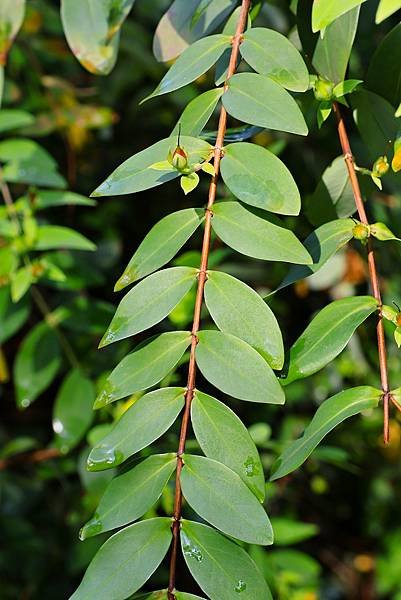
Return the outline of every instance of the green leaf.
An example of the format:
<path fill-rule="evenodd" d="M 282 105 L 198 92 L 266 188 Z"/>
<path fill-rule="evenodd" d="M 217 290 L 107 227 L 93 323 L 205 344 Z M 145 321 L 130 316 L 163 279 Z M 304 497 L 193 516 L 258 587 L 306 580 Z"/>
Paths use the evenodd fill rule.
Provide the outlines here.
<path fill-rule="evenodd" d="M 383 97 L 391 103 L 394 107 L 398 107 L 401 101 L 401 23 L 400 23 L 388 33 L 377 47 L 373 55 L 370 59 L 366 80 L 367 87 L 372 91 Z"/>
<path fill-rule="evenodd" d="M 351 96 L 350 101 L 354 110 L 354 117 L 363 141 L 373 162 L 380 156 L 386 155 L 389 151 L 396 137 L 399 126 L 398 120 L 394 115 L 394 108 L 389 102 L 380 96 L 372 92 L 365 90 L 359 90 Z"/>
<path fill-rule="evenodd" d="M 150 168 L 153 164 L 167 159 L 169 151 L 177 146 L 177 136 L 172 136 L 158 142 L 124 161 L 90 196 L 108 196 L 134 193 L 158 186 L 180 176 L 181 172 L 174 168 L 163 172 Z M 180 142 L 188 156 L 189 164 L 202 162 L 213 149 L 209 142 L 188 136 L 181 136 Z"/>
<path fill-rule="evenodd" d="M 227 245 L 241 253 L 258 259 L 305 264 L 311 264 L 312 260 L 306 249 L 291 231 L 277 225 L 280 221 L 264 215 L 258 212 L 248 210 L 239 203 L 234 201 L 218 202 L 213 209 L 212 225 L 215 232 Z"/>
<path fill-rule="evenodd" d="M 149 328 L 158 323 L 170 313 L 192 287 L 196 280 L 197 269 L 186 267 L 174 267 L 154 273 L 142 281 L 126 294 L 120 303 L 113 319 L 100 343 L 99 347 L 103 347 L 111 343 L 136 334 Z"/>
<path fill-rule="evenodd" d="M 175 595 L 177 600 L 205 600 L 205 599 L 195 595 L 181 592 L 175 591 Z"/>
<path fill-rule="evenodd" d="M 80 531 L 80 539 L 83 540 L 106 531 L 125 525 L 136 520 L 147 512 L 159 499 L 176 466 L 177 459 L 175 453 L 151 455 L 131 470 L 116 477 L 111 481 L 101 499 L 95 514 Z"/>
<path fill-rule="evenodd" d="M 212 115 L 223 92 L 223 88 L 217 88 L 205 92 L 195 97 L 185 108 L 171 134 L 171 136 L 178 135 L 179 127 L 181 127 L 181 135 L 197 137 L 202 131 Z"/>
<path fill-rule="evenodd" d="M 400 238 L 396 237 L 394 233 L 383 223 L 378 222 L 370 225 L 370 231 L 371 235 L 381 241 L 395 240 L 400 241 Z"/>
<path fill-rule="evenodd" d="M 199 176 L 196 172 L 192 172 L 187 175 L 182 175 L 180 179 L 180 183 L 181 187 L 185 194 L 186 195 L 194 190 L 198 185 L 200 180 Z"/>
<path fill-rule="evenodd" d="M 328 26 L 342 15 L 357 6 L 359 6 L 366 0 L 314 0 L 312 11 L 312 27 L 313 33 L 324 29 Z M 322 35 L 326 35 L 325 31 Z"/>
<path fill-rule="evenodd" d="M 228 89 L 223 95 L 222 100 L 223 104 L 229 114 L 237 119 L 249 124 L 256 125 L 266 128 L 288 132 L 301 135 L 307 135 L 308 131 L 303 115 L 294 99 L 278 84 L 268 77 L 254 73 L 238 73 L 229 78 Z"/>
<path fill-rule="evenodd" d="M 276 517 L 271 519 L 271 523 L 274 531 L 274 542 L 276 546 L 283 546 L 296 544 L 308 539 L 318 534 L 319 529 L 314 523 L 305 523 L 282 517 Z"/>
<path fill-rule="evenodd" d="M 168 215 L 156 224 L 146 236 L 131 259 L 127 267 L 115 286 L 115 291 L 119 291 L 128 285 L 156 270 L 171 260 L 200 225 L 204 219 L 204 210 L 189 208 Z"/>
<path fill-rule="evenodd" d="M 214 398 L 196 390 L 191 407 L 191 420 L 196 438 L 202 450 L 207 457 L 214 459 L 227 466 L 239 475 L 243 481 L 262 503 L 265 497 L 265 483 L 263 469 L 259 455 L 255 445 L 245 426 L 232 410 Z"/>
<path fill-rule="evenodd" d="M 34 123 L 34 117 L 30 114 L 24 111 L 15 109 L 3 109 L 3 107 L 0 111 L 0 133 L 11 130 L 16 129 L 30 125 Z"/>
<path fill-rule="evenodd" d="M 4 65 L 6 61 L 6 57 L 14 39 L 18 32 L 23 22 L 25 11 L 25 0 L 3 0 L 0 4 L 0 29 L 1 35 L 0 62 Z M 1 93 L 0 95 L 0 101 L 1 99 Z"/>
<path fill-rule="evenodd" d="M 281 332 L 274 314 L 257 292 L 236 278 L 222 272 L 208 271 L 208 276 L 205 286 L 205 301 L 209 312 L 212 318 L 221 331 L 235 335 L 255 348 L 267 361 L 273 369 L 282 369 L 284 361 L 284 350 Z"/>
<path fill-rule="evenodd" d="M 43 190 L 36 190 L 33 199 L 33 205 L 34 209 L 38 210 L 61 206 L 68 205 L 96 206 L 96 201 L 76 193 L 68 191 L 63 191 L 59 190 L 55 191 Z"/>
<path fill-rule="evenodd" d="M 174 91 L 194 81 L 214 65 L 226 48 L 229 48 L 231 43 L 231 36 L 219 34 L 215 34 L 201 39 L 193 43 L 182 53 L 166 74 L 160 83 L 154 91 L 141 102 L 143 102 L 151 98 Z"/>
<path fill-rule="evenodd" d="M 248 30 L 244 35 L 244 39 L 240 46 L 240 52 L 245 61 L 258 73 L 268 76 L 277 83 L 290 90 L 301 92 L 306 91 L 309 85 L 309 74 L 305 64 L 299 52 L 289 40 L 283 35 L 271 29 L 256 27 Z"/>
<path fill-rule="evenodd" d="M 250 205 L 284 215 L 298 215 L 301 207 L 300 195 L 295 182 L 290 172 L 281 160 L 268 150 L 255 144 L 238 142 L 224 147 L 224 156 L 221 162 L 221 174 L 226 185 L 237 198 Z"/>
<path fill-rule="evenodd" d="M 210 527 L 202 524 L 184 520 L 182 524 L 181 535 L 181 541 L 182 551 L 187 565 L 191 573 L 205 594 L 213 600 L 232 600 L 238 596 L 243 600 L 253 600 L 258 599 L 273 600 L 264 578 L 245 550 Z"/>
<path fill-rule="evenodd" d="M 174 368 L 191 342 L 190 332 L 184 331 L 167 332 L 148 340 L 123 359 L 111 373 L 95 401 L 94 408 L 100 408 L 114 401 L 128 396 L 136 392 L 144 390 L 156 384 Z"/>
<path fill-rule="evenodd" d="M 107 75 L 113 68 L 117 58 L 120 28 L 132 7 L 134 0 L 125 0 L 119 3 L 112 0 L 104 0 L 100 3 L 93 4 L 92 0 L 61 0 L 61 15 L 64 31 L 71 50 L 84 68 L 90 72 L 99 75 Z"/>
<path fill-rule="evenodd" d="M 291 267 L 288 273 L 279 286 L 276 291 L 280 290 L 301 279 L 308 277 L 319 270 L 331 257 L 353 237 L 352 231 L 355 225 L 353 219 L 339 219 L 322 225 L 306 238 L 304 244 L 313 259 L 314 264 L 306 266 L 300 265 L 295 265 Z"/>
<path fill-rule="evenodd" d="M 212 0 L 203 11 L 202 16 L 193 24 L 193 16 L 199 5 L 199 0 L 175 0 L 171 5 L 158 24 L 153 41 L 153 51 L 157 60 L 161 62 L 166 62 L 175 58 L 180 54 L 191 44 L 195 41 L 211 33 L 224 21 L 228 14 L 232 11 L 236 4 L 236 0 Z"/>
<path fill-rule="evenodd" d="M 377 310 L 377 301 L 372 296 L 357 296 L 337 300 L 324 307 L 311 322 L 303 333 L 291 347 L 289 367 L 287 378 L 281 382 L 285 385 L 295 380 L 306 377 L 318 371 L 330 362 L 343 350 L 358 326 L 371 314 Z"/>
<path fill-rule="evenodd" d="M 58 248 L 66 248 L 76 250 L 81 250 L 92 251 L 96 249 L 95 244 L 78 232 L 72 229 L 63 226 L 47 225 L 37 227 L 38 229 L 37 238 L 34 247 L 35 250 L 46 250 Z"/>
<path fill-rule="evenodd" d="M 335 84 L 344 80 L 347 67 L 357 28 L 359 15 L 359 6 L 342 15 L 328 26 L 325 31 L 323 38 L 319 37 L 314 53 L 312 62 L 319 75 L 324 77 Z M 325 0 L 321 0 L 322 5 L 326 3 Z"/>
<path fill-rule="evenodd" d="M 273 544 L 273 532 L 268 518 L 261 504 L 240 478 L 238 474 L 219 462 L 205 457 L 185 454 L 183 458 L 184 462 L 180 478 L 183 495 L 192 508 L 204 519 L 225 533 L 243 541 L 250 543 L 265 545 Z"/>
<path fill-rule="evenodd" d="M 162 388 L 144 395 L 129 408 L 117 422 L 109 434 L 104 437 L 92 450 L 88 458 L 88 470 L 97 471 L 114 467 L 121 463 L 133 454 L 146 447 L 165 433 L 176 419 L 184 404 L 185 388 Z"/>
<path fill-rule="evenodd" d="M 205 330 L 198 333 L 199 342 L 196 348 L 196 362 L 204 377 L 220 390 L 238 399 L 255 402 L 278 404 L 283 404 L 285 400 L 283 391 L 273 371 L 259 353 L 246 343 L 235 336 L 217 331 Z"/>
<path fill-rule="evenodd" d="M 82 438 L 89 427 L 93 419 L 93 410 L 92 408 L 95 397 L 95 390 L 92 381 L 87 377 L 78 369 L 74 369 L 68 373 L 59 389 L 53 408 L 53 416 L 52 423 L 55 434 L 55 442 L 62 452 L 67 452 L 73 448 Z"/>
<path fill-rule="evenodd" d="M 390 16 L 395 12 L 401 8 L 401 0 L 380 0 L 379 5 L 377 9 L 375 21 L 377 25 Z"/>
<path fill-rule="evenodd" d="M 333 92 L 336 98 L 340 98 L 345 95 L 353 92 L 363 81 L 354 79 L 351 79 L 340 82 L 334 88 Z"/>
<path fill-rule="evenodd" d="M 14 303 L 18 302 L 25 294 L 29 289 L 34 280 L 32 272 L 32 268 L 29 264 L 29 266 L 23 267 L 17 270 L 13 275 L 11 279 L 11 296 Z"/>
<path fill-rule="evenodd" d="M 49 153 L 36 142 L 32 140 L 23 138 L 11 138 L 0 143 L 0 162 L 13 162 L 30 163 L 47 170 L 53 171 L 57 169 L 57 163 Z"/>
<path fill-rule="evenodd" d="M 16 389 L 16 398 L 17 406 L 22 409 L 26 408 L 51 384 L 58 372 L 61 365 L 61 357 L 58 339 L 53 330 L 44 321 L 33 327 L 24 339 L 18 351 L 14 365 L 14 378 Z"/>
<path fill-rule="evenodd" d="M 93 599 L 102 600 L 121 599 L 126 598 L 142 587 L 159 565 L 165 556 L 171 541 L 171 520 L 167 518 L 154 518 L 134 524 L 111 536 L 101 547 L 90 564 L 79 587 L 69 600 L 86 600 Z"/>
<path fill-rule="evenodd" d="M 27 297 L 22 298 L 16 305 L 11 301 L 9 289 L 5 287 L 0 287 L 0 344 L 2 344 L 15 334 L 24 324 L 28 318 L 30 313 L 30 303 Z"/>
<path fill-rule="evenodd" d="M 324 122 L 327 120 L 331 113 L 332 109 L 332 103 L 329 101 L 324 101 L 319 104 L 317 111 L 317 121 L 319 129 L 320 129 Z"/>
<path fill-rule="evenodd" d="M 54 187 L 65 188 L 67 184 L 65 179 L 54 170 L 45 170 L 43 164 L 32 162 L 28 161 L 15 161 L 7 163 L 2 170 L 2 176 L 5 181 L 12 183 L 28 184 L 49 187 Z"/>
<path fill-rule="evenodd" d="M 308 457 L 325 436 L 344 420 L 361 412 L 376 407 L 382 394 L 380 390 L 367 386 L 360 386 L 339 393 L 325 401 L 319 408 L 301 438 L 291 443 L 273 465 L 271 481 L 278 479 L 297 469 Z"/>

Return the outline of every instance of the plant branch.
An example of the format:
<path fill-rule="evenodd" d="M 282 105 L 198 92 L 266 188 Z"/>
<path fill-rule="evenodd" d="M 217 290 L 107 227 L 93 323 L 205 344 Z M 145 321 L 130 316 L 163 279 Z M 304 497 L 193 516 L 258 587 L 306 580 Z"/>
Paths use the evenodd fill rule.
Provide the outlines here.
<path fill-rule="evenodd" d="M 191 403 L 194 395 L 196 379 L 196 365 L 195 352 L 198 341 L 197 334 L 199 330 L 205 283 L 207 278 L 207 272 L 211 234 L 212 207 L 215 202 L 218 178 L 227 121 L 227 111 L 221 105 L 216 141 L 214 149 L 214 160 L 213 164 L 215 172 L 210 184 L 207 207 L 205 211 L 205 222 L 202 249 L 193 319 L 191 344 L 187 384 L 185 396 L 185 406 L 181 426 L 177 456 L 177 463 L 174 508 L 172 531 L 173 538 L 171 551 L 168 596 L 169 600 L 175 600 L 175 583 L 180 524 L 182 513 L 182 495 L 180 477 L 183 465 L 182 456 L 185 450 L 190 414 Z M 228 80 L 235 73 L 239 52 L 239 48 L 246 25 L 250 8 L 250 0 L 242 0 L 241 10 L 235 34 L 232 40 L 232 49 L 224 89 L 228 89 Z"/>
<path fill-rule="evenodd" d="M 25 465 L 29 463 L 30 464 L 40 463 L 41 462 L 60 457 L 61 455 L 60 451 L 56 448 L 46 448 L 37 450 L 27 453 L 26 452 L 9 457 L 8 458 L 0 459 L 0 471 L 5 470 L 10 467 L 15 466 L 19 464 Z"/>
<path fill-rule="evenodd" d="M 388 378 L 386 346 L 382 313 L 382 303 L 379 279 L 373 246 L 370 237 L 367 244 L 367 255 L 370 281 L 373 294 L 379 305 L 379 314 L 376 329 L 381 383 L 384 415 L 383 435 L 385 444 L 389 443 L 389 415 L 390 393 Z M 335 101 L 333 105 L 333 110 L 337 120 L 337 128 L 340 141 L 350 180 L 356 207 L 360 221 L 365 224 L 369 224 L 366 213 L 355 168 L 355 165 L 347 132 L 340 108 Z"/>

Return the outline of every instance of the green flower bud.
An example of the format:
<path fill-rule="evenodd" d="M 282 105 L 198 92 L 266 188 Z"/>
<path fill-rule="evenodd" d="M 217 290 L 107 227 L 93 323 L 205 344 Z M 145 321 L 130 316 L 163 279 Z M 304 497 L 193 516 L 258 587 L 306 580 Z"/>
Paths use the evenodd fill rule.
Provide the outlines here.
<path fill-rule="evenodd" d="M 316 99 L 320 101 L 330 101 L 333 97 L 334 84 L 330 81 L 320 77 L 316 79 L 314 86 L 314 94 Z"/>
<path fill-rule="evenodd" d="M 181 171 L 188 167 L 188 156 L 184 149 L 180 146 L 178 144 L 174 150 L 169 150 L 168 157 L 168 161 L 172 166 Z"/>
<path fill-rule="evenodd" d="M 388 156 L 380 156 L 375 162 L 373 166 L 372 171 L 373 176 L 377 177 L 381 177 L 386 174 L 389 169 L 389 163 L 387 157 Z"/>
<path fill-rule="evenodd" d="M 361 242 L 366 243 L 370 235 L 370 226 L 362 223 L 357 223 L 354 227 L 352 231 L 353 235 L 354 238 L 361 241 Z"/>

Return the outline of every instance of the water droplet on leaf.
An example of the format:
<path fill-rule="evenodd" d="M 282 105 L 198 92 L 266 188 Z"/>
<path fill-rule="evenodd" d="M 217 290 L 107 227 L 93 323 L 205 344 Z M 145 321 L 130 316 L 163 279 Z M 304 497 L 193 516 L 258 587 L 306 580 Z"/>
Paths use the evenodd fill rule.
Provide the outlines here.
<path fill-rule="evenodd" d="M 92 519 L 89 520 L 81 529 L 79 533 L 79 539 L 82 541 L 97 534 L 101 532 L 103 528 L 98 513 L 95 513 Z"/>
<path fill-rule="evenodd" d="M 110 447 L 104 444 L 100 444 L 99 446 L 95 446 L 91 452 L 88 458 L 87 463 L 87 467 L 89 471 L 98 471 L 110 468 L 118 465 L 122 463 L 124 459 L 124 457 L 121 451 L 117 450 L 113 447 Z"/>
<path fill-rule="evenodd" d="M 247 586 L 245 582 L 246 581 L 241 580 L 240 579 L 234 589 L 238 593 L 240 593 L 246 590 Z"/>

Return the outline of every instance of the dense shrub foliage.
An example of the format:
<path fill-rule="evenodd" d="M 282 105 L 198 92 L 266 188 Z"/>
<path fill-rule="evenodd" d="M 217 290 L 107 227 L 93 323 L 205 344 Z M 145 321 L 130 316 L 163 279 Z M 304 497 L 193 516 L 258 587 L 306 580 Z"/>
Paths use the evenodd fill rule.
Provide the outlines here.
<path fill-rule="evenodd" d="M 400 250 L 401 90 L 401 33 L 396 0 L 335 2 L 330 0 L 279 2 L 220 0 L 176 0 L 172 2 L 61 0 L 61 14 L 51 1 L 6 0 L 0 7 L 1 108 L 0 115 L 0 305 L 0 382 L 6 413 L 1 435 L 2 526 L 7 549 L 0 562 L 0 578 L 5 599 L 70 597 L 76 600 L 137 598 L 179 600 L 358 598 L 400 598 L 401 525 L 398 520 L 401 392 L 398 386 L 401 337 L 401 280 L 396 276 Z M 114 308 L 113 283 L 121 301 Z"/>

